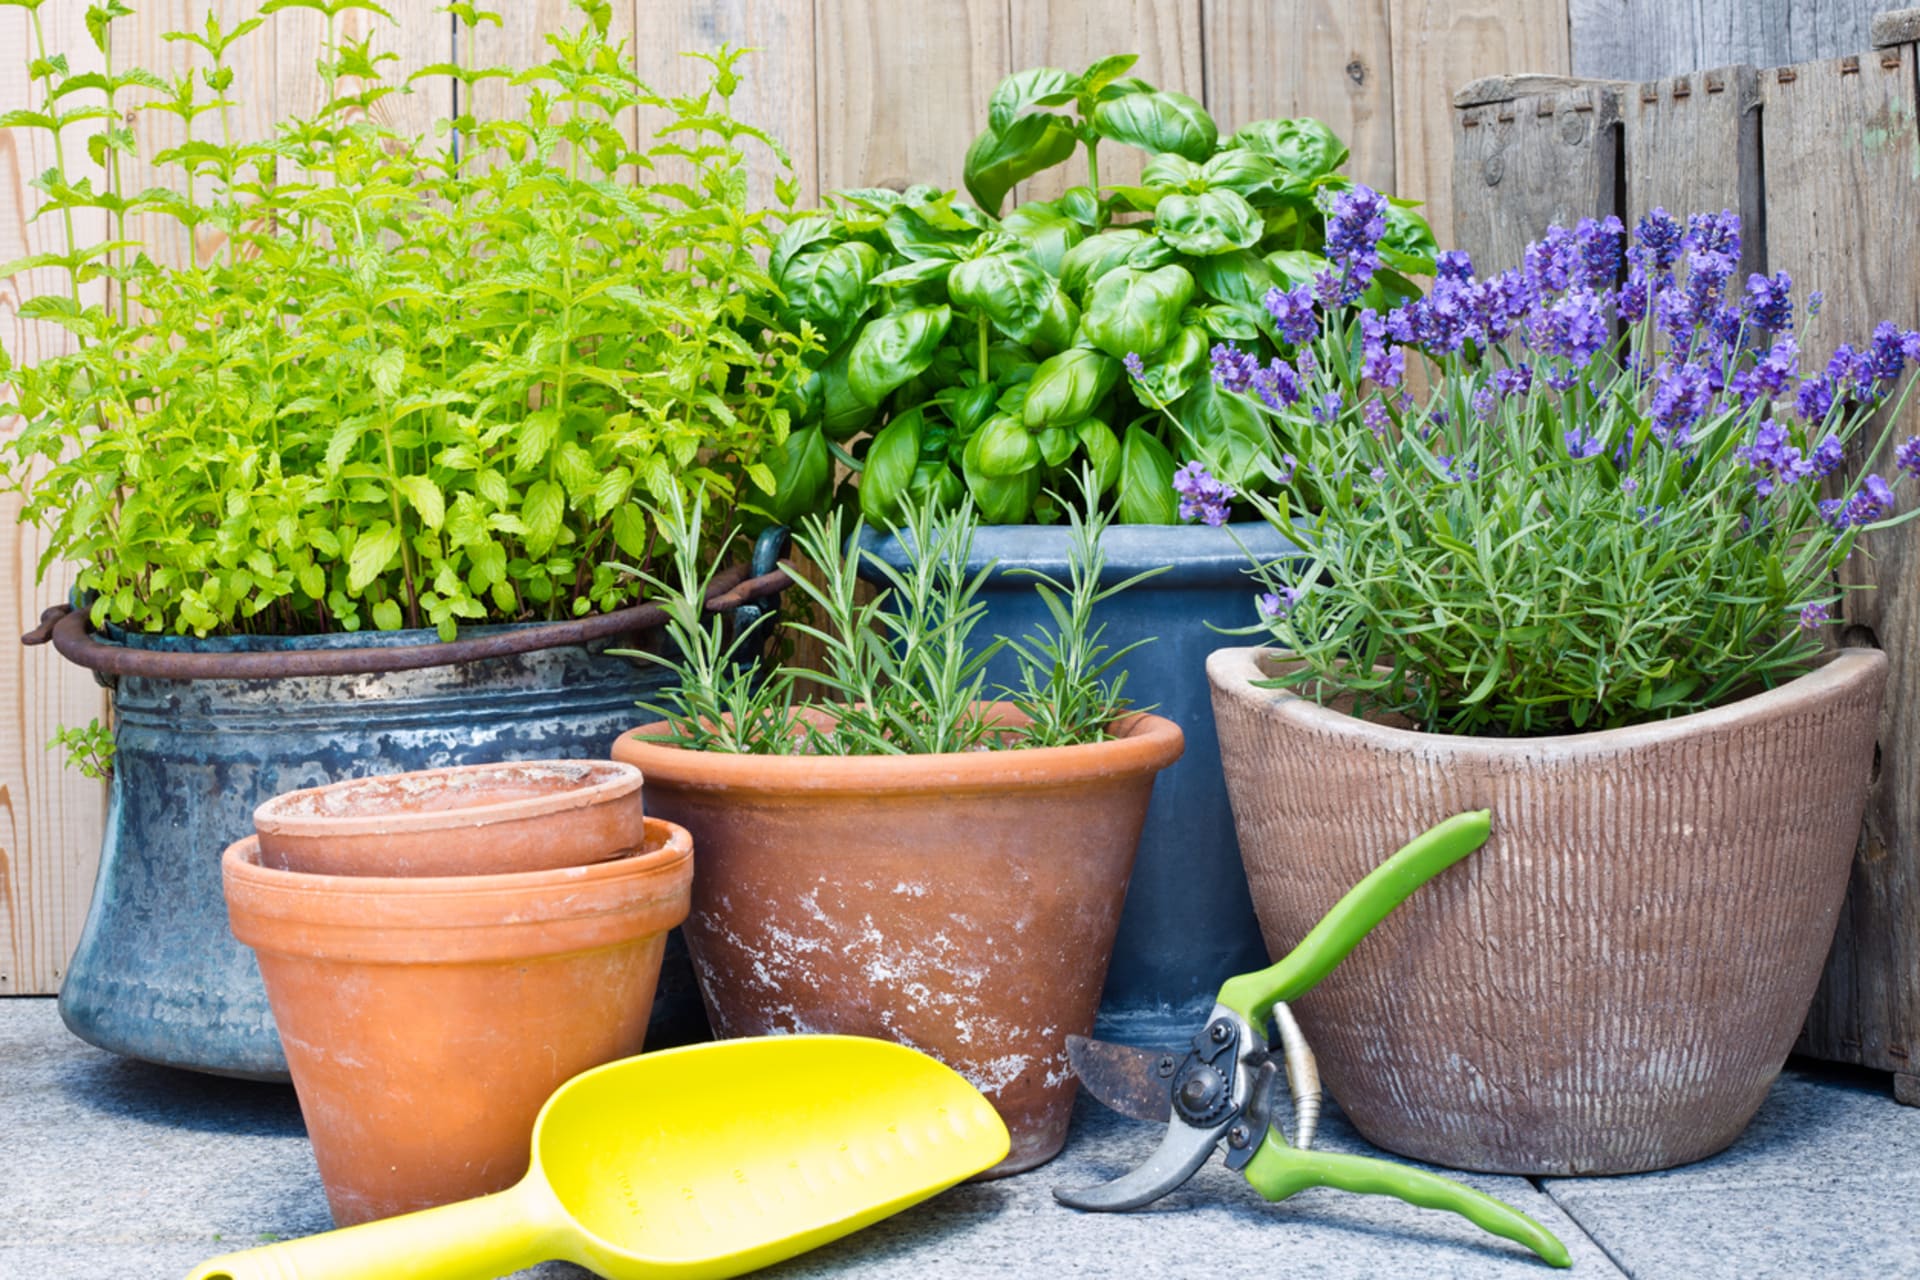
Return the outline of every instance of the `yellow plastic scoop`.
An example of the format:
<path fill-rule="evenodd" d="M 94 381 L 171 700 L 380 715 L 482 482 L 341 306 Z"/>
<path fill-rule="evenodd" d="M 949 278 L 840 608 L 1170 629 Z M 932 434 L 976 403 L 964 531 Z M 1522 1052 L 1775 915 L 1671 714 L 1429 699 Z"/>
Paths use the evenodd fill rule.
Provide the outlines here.
<path fill-rule="evenodd" d="M 322 1280 L 406 1276 L 421 1280 L 484 1280 L 553 1259 L 569 1260 L 615 1280 L 729 1277 L 774 1263 L 873 1223 L 998 1163 L 1009 1151 L 1008 1131 L 989 1103 L 957 1073 L 919 1052 L 892 1043 L 855 1037 L 805 1036 L 728 1041 L 648 1054 L 584 1072 L 553 1093 L 535 1122 L 530 1172 L 513 1188 L 485 1197 L 213 1259 L 191 1273 L 188 1280 Z"/>

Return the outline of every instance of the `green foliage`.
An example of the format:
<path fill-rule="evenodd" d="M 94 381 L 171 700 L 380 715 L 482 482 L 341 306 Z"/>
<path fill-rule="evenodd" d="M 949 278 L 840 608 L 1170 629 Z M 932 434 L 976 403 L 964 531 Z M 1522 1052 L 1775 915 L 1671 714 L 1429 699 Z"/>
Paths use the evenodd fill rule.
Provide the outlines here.
<path fill-rule="evenodd" d="M 112 777 L 115 742 L 112 731 L 96 718 L 83 727 L 76 729 L 62 726 L 47 744 L 47 750 L 64 750 L 66 766 L 76 770 L 89 779 L 106 780 Z"/>
<path fill-rule="evenodd" d="M 1326 267 L 1320 194 L 1352 186 L 1340 170 L 1348 151 L 1325 126 L 1311 119 L 1259 121 L 1223 138 L 1200 104 L 1127 75 L 1135 57 L 1119 54 L 1078 73 L 1042 66 L 1006 77 L 991 96 L 987 127 L 968 152 L 965 181 L 977 207 L 930 187 L 845 191 L 788 226 L 769 262 L 779 299 L 770 306 L 794 334 L 815 333 L 823 346 L 806 358 L 813 375 L 796 401 L 796 435 L 816 432 L 857 477 L 861 512 L 884 524 L 922 496 L 964 489 L 988 524 L 1060 520 L 1059 492 L 1089 464 L 1099 479 L 1096 505 L 1128 522 L 1172 522 L 1177 507 L 1164 480 L 1183 461 L 1233 464 L 1243 485 L 1264 483 L 1251 466 L 1252 415 L 1220 408 L 1207 375 L 1207 351 L 1228 340 L 1265 359 L 1294 353 L 1263 306 L 1268 290 L 1307 281 Z M 1395 203 L 1380 251 L 1384 264 L 1362 304 L 1418 294 L 1408 277 L 1433 271 L 1433 235 L 1407 203 Z M 1086 154 L 1087 184 L 996 216 L 1014 184 L 1068 160 L 1079 148 Z M 1150 151 L 1139 184 L 1102 187 L 1097 166 L 1102 142 Z M 1129 356 L 1142 364 L 1136 377 L 1121 371 Z M 824 468 L 808 480 L 830 487 Z"/>
<path fill-rule="evenodd" d="M 765 676 L 748 660 L 743 637 L 728 637 L 719 618 L 702 613 L 716 567 L 703 567 L 702 510 L 669 504 L 657 518 L 672 552 L 672 577 L 636 570 L 669 615 L 667 654 L 631 653 L 671 668 L 677 679 L 662 701 L 641 705 L 670 726 L 669 741 L 687 748 L 749 754 L 886 755 L 1072 745 L 1100 741 L 1129 705 L 1112 667 L 1136 645 L 1114 651 L 1099 642 L 1105 627 L 1092 624 L 1094 607 L 1147 575 L 1102 588 L 1104 518 L 1070 512 L 1074 533 L 1068 583 L 1033 573 L 1054 624 L 1020 640 L 976 638 L 987 607 L 978 595 L 995 566 L 971 564 L 977 518 L 964 500 L 947 509 L 933 497 L 909 504 L 897 532 L 910 557 L 903 570 L 860 548 L 858 521 L 848 533 L 840 509 L 802 521 L 794 546 L 820 570 L 820 583 L 796 573 L 795 581 L 825 624 L 788 623 L 823 648 L 821 671 L 785 667 Z M 981 714 L 988 662 L 1008 644 L 1018 656 L 1019 686 L 995 691 L 1031 719 L 1023 728 L 1003 728 Z M 886 582 L 872 599 L 861 602 L 859 571 L 864 561 Z M 827 690 L 832 700 L 811 708 L 798 693 L 802 681 Z"/>
<path fill-rule="evenodd" d="M 281 633 L 432 625 L 450 639 L 461 623 L 568 618 L 631 604 L 641 585 L 606 566 L 615 556 L 645 564 L 656 541 L 648 506 L 688 498 L 750 519 L 789 518 L 825 500 L 828 466 L 817 431 L 788 434 L 792 399 L 814 337 L 772 323 L 772 213 L 748 207 L 747 149 L 780 151 L 777 142 L 731 115 L 741 52 L 705 54 L 706 84 L 671 98 L 638 81 L 623 43 L 609 40 L 606 5 L 585 2 L 581 29 L 551 35 L 547 60 L 522 71 L 429 66 L 401 85 L 382 74 L 394 56 L 333 34 L 334 15 L 365 0 L 270 0 L 261 15 L 303 6 L 327 15 L 323 106 L 262 143 L 232 141 L 238 91 L 273 87 L 234 84 L 230 51 L 259 21 L 176 34 L 198 50 L 198 72 L 169 84 L 138 70 L 71 76 L 59 57 L 32 64 L 42 105 L 6 122 L 52 133 L 57 156 L 79 133 L 107 174 L 100 189 L 55 167 L 37 181 L 46 211 L 69 218 L 65 250 L 1 267 L 54 266 L 67 272 L 70 294 L 29 299 L 22 314 L 70 330 L 80 349 L 27 367 L 0 365 L 27 423 L 6 464 L 7 479 L 50 535 L 46 560 L 75 561 L 95 619 L 145 631 Z M 387 96 L 452 76 L 466 85 L 505 77 L 525 106 L 493 119 L 468 110 L 429 138 L 394 131 L 372 107 Z M 134 140 L 120 122 L 134 109 L 175 116 L 186 140 L 149 160 L 181 189 L 128 190 L 124 173 Z M 160 266 L 128 238 L 133 217 L 169 223 L 222 248 L 206 263 Z M 74 208 L 104 209 L 113 227 L 108 244 L 75 242 Z M 636 151 L 629 130 L 635 108 L 665 113 L 666 123 Z M 86 284 L 112 279 L 112 308 L 82 302 Z M 123 6 L 98 7 L 101 46 Z M 490 16 L 456 4 L 461 22 Z"/>

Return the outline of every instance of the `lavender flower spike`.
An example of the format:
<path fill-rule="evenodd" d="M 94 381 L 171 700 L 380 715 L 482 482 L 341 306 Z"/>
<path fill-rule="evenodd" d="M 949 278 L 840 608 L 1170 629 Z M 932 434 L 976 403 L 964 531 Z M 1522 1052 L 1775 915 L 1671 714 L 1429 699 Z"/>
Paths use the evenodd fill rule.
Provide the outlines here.
<path fill-rule="evenodd" d="M 1180 468 L 1173 477 L 1172 486 L 1180 498 L 1178 514 L 1181 520 L 1201 519 L 1207 526 L 1218 527 L 1227 522 L 1230 502 L 1236 495 L 1235 489 L 1212 476 L 1202 463 L 1194 461 Z"/>

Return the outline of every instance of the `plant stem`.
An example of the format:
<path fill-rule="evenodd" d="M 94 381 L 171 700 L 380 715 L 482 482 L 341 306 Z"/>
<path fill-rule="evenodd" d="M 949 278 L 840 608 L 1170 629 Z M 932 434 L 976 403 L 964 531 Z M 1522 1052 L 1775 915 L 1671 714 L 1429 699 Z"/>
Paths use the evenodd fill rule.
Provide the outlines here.
<path fill-rule="evenodd" d="M 37 7 L 29 10 L 35 39 L 38 58 L 43 66 L 48 66 L 43 26 Z M 76 234 L 71 205 L 62 208 L 67 254 L 70 260 L 76 248 Z M 64 181 L 66 173 L 60 127 L 56 121 L 51 130 L 56 168 Z M 43 77 L 48 95 L 46 104 L 49 117 L 53 117 L 57 109 L 52 97 L 53 81 L 50 66 Z M 70 261 L 68 272 L 71 293 L 76 305 L 80 300 L 78 273 Z"/>
<path fill-rule="evenodd" d="M 990 379 L 989 345 L 990 337 L 990 322 L 985 312 L 982 310 L 977 313 L 978 337 L 978 371 L 982 384 Z"/>

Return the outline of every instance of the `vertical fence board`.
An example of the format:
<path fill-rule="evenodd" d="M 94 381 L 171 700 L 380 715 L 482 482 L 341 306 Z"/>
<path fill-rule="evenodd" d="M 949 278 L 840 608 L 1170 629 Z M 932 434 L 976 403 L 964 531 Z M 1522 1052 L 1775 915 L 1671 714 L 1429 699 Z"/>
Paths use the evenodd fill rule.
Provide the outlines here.
<path fill-rule="evenodd" d="M 1821 316 L 1802 336 L 1802 369 L 1819 368 L 1838 341 L 1862 339 L 1879 319 L 1920 326 L 1920 282 L 1910 265 L 1920 258 L 1920 218 L 1916 218 L 1916 191 L 1920 186 L 1920 135 L 1916 135 L 1915 45 L 1904 45 L 1867 54 L 1769 71 L 1762 78 L 1769 266 L 1790 271 L 1802 296 L 1816 288 L 1825 295 Z M 1895 657 L 1882 714 L 1875 782 L 1870 790 L 1865 825 L 1832 955 L 1810 1015 L 1803 1046 L 1815 1055 L 1903 1073 L 1910 1098 L 1920 1077 L 1920 659 L 1920 529 L 1910 525 L 1864 538 L 1867 558 L 1856 557 L 1848 573 L 1879 590 L 1847 596 L 1848 641 L 1878 644 Z M 1899 440 L 1920 429 L 1920 417 L 1910 405 L 1901 421 L 1884 426 Z"/>
<path fill-rule="evenodd" d="M 1741 215 L 1744 232 L 1742 260 L 1737 281 L 1766 268 L 1762 203 L 1758 72 L 1749 65 L 1714 69 L 1628 87 L 1623 92 L 1626 216 L 1630 223 L 1651 209 L 1662 208 L 1675 215 L 1733 209 Z"/>
<path fill-rule="evenodd" d="M 1204 0 L 1206 102 L 1225 132 L 1263 118 L 1309 116 L 1325 122 L 1350 148 L 1348 170 L 1355 180 L 1388 192 L 1395 189 L 1395 86 L 1387 0 L 1315 0 L 1283 7 L 1263 0 Z"/>
<path fill-rule="evenodd" d="M 1476 78 L 1507 72 L 1565 74 L 1569 68 L 1566 0 L 1389 0 L 1395 121 L 1395 182 L 1397 194 L 1426 201 L 1425 214 L 1444 245 L 1454 224 L 1453 204 L 1454 92 Z"/>
<path fill-rule="evenodd" d="M 62 661 L 48 648 L 24 649 L 13 638 L 36 625 L 42 610 L 65 599 L 72 575 L 55 565 L 45 584 L 36 584 L 37 563 L 46 543 L 40 531 L 16 525 L 21 501 L 11 494 L 0 496 L 0 713 L 7 723 L 0 733 L 0 995 L 50 993 L 56 989 L 78 936 L 91 892 L 103 828 L 104 788 L 71 771 L 44 745 L 62 723 L 77 727 L 105 714 L 105 700 L 90 674 Z M 56 163 L 50 137 L 42 132 L 0 128 L 0 262 L 66 248 L 65 222 L 57 213 L 32 220 L 40 196 L 27 184 Z M 63 273 L 41 268 L 0 279 L 0 342 L 22 364 L 68 350 L 65 331 L 18 315 L 22 300 L 64 290 Z M 27 82 L 27 53 L 33 46 L 28 15 L 18 8 L 0 8 L 0 110 L 39 103 L 41 93 Z M 102 69 L 103 62 L 86 35 L 80 5 L 46 5 L 42 13 L 48 52 L 67 52 L 74 72 Z M 87 159 L 82 136 L 98 126 L 91 121 L 65 132 L 62 145 L 70 177 L 104 177 Z M 96 210 L 75 212 L 75 240 L 84 246 L 107 239 L 107 218 Z M 104 286 L 97 282 L 82 293 L 84 302 L 103 302 Z M 10 439 L 20 427 L 18 420 L 0 420 L 0 438 Z"/>
<path fill-rule="evenodd" d="M 1520 265 L 1525 245 L 1554 223 L 1570 226 L 1583 217 L 1600 217 L 1615 212 L 1620 142 L 1620 88 L 1609 83 L 1556 80 L 1539 87 L 1523 79 L 1487 87 L 1483 81 L 1462 91 L 1454 136 L 1454 244 L 1468 252 L 1482 273 Z"/>
<path fill-rule="evenodd" d="M 703 78 L 705 65 L 681 56 L 685 51 L 711 51 L 724 42 L 756 51 L 741 65 L 742 84 L 731 105 L 737 117 L 777 138 L 791 157 L 798 189 L 797 208 L 817 206 L 821 194 L 817 153 L 814 14 L 812 0 L 638 0 L 634 45 L 634 64 L 641 79 L 663 94 L 682 94 Z M 764 205 L 774 201 L 775 166 L 750 148 L 749 199 Z M 645 114 L 640 123 L 644 132 L 656 124 Z"/>
<path fill-rule="evenodd" d="M 1647 81 L 1704 67 L 1738 63 L 1769 67 L 1843 54 L 1869 47 L 1869 23 L 1877 11 L 1898 7 L 1907 0 L 1569 0 L 1569 23 L 1574 75 Z"/>
<path fill-rule="evenodd" d="M 928 182 L 946 188 L 960 188 L 964 156 L 974 134 L 985 120 L 991 91 L 1011 66 L 1009 15 L 1005 0 L 949 0 L 935 13 L 889 0 L 817 0 L 815 11 L 819 182 L 822 189 Z"/>
<path fill-rule="evenodd" d="M 1122 52 L 1141 55 L 1131 73 L 1162 89 L 1177 91 L 1204 102 L 1206 78 L 1202 57 L 1201 0 L 1012 0 L 1010 15 L 1010 58 L 999 75 L 1045 64 L 1078 73 L 1102 57 Z M 1052 199 L 1069 187 L 1087 182 L 1084 148 L 1065 163 L 1020 185 L 1009 198 L 1008 206 L 1029 199 Z M 1137 149 L 1107 142 L 1098 148 L 1101 183 L 1136 184 L 1147 156 Z M 986 127 L 985 113 L 956 127 L 970 135 Z"/>

